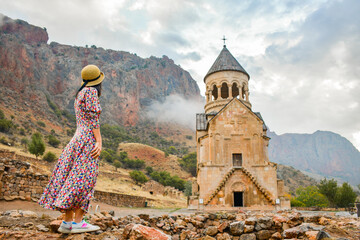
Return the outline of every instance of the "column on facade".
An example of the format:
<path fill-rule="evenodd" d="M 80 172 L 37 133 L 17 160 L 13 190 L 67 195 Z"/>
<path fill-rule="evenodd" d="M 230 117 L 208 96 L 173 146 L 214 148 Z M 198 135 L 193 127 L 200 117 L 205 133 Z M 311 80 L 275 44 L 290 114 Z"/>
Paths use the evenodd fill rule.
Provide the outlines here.
<path fill-rule="evenodd" d="M 217 86 L 218 94 L 218 99 L 222 98 L 221 95 L 221 85 L 219 86 Z"/>
<path fill-rule="evenodd" d="M 229 94 L 229 98 L 232 99 L 233 98 L 232 91 L 232 85 L 230 85 L 232 84 L 228 85 Z"/>

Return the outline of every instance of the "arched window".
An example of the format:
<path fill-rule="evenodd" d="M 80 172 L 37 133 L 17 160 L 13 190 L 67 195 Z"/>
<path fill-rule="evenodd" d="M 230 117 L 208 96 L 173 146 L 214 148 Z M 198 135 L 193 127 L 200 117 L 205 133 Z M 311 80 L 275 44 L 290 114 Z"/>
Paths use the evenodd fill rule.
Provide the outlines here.
<path fill-rule="evenodd" d="M 223 83 L 221 87 L 221 98 L 226 99 L 229 97 L 229 90 L 227 84 L 228 83 Z"/>
<path fill-rule="evenodd" d="M 213 99 L 211 100 L 216 100 L 218 97 L 218 90 L 215 84 L 213 87 L 212 93 L 212 97 Z"/>
<path fill-rule="evenodd" d="M 232 95 L 233 97 L 237 97 L 238 99 L 239 93 L 239 89 L 236 83 L 233 83 L 232 88 Z"/>

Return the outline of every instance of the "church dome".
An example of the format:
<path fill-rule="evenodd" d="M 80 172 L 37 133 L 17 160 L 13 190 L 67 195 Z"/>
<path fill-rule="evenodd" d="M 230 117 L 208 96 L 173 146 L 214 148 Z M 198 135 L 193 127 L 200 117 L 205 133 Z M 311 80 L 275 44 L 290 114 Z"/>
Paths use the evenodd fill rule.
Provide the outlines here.
<path fill-rule="evenodd" d="M 237 71 L 241 72 L 245 74 L 250 78 L 249 74 L 245 71 L 245 70 L 233 56 L 226 47 L 226 45 L 225 44 L 222 50 L 212 66 L 206 75 L 204 79 L 205 80 L 210 74 L 221 71 Z"/>

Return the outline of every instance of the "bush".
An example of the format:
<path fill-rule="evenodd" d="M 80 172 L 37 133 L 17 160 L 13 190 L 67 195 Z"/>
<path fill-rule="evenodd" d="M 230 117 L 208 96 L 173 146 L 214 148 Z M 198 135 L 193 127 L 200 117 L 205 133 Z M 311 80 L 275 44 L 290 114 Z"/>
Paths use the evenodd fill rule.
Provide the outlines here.
<path fill-rule="evenodd" d="M 52 152 L 48 151 L 50 152 L 48 152 L 43 156 L 43 160 L 47 161 L 48 162 L 53 162 L 57 159 L 56 155 Z"/>
<path fill-rule="evenodd" d="M 29 152 L 37 157 L 44 154 L 45 150 L 45 143 L 43 142 L 42 135 L 39 133 L 34 133 L 31 138 L 31 142 L 29 144 Z"/>
<path fill-rule="evenodd" d="M 136 183 L 137 184 L 142 184 L 148 181 L 148 179 L 143 172 L 135 170 L 131 172 L 130 171 L 130 176 Z"/>
<path fill-rule="evenodd" d="M 149 175 L 154 171 L 152 167 L 150 166 L 148 166 L 145 168 L 147 175 Z"/>
<path fill-rule="evenodd" d="M 192 174 L 192 176 L 196 176 L 197 164 L 197 157 L 196 152 L 195 152 L 188 154 L 184 156 L 180 161 L 179 159 L 180 165 L 185 171 L 186 171 Z"/>
<path fill-rule="evenodd" d="M 67 129 L 66 132 L 67 136 L 72 137 L 75 133 L 75 129 Z"/>
<path fill-rule="evenodd" d="M 304 203 L 300 201 L 295 198 L 292 198 L 291 201 L 291 207 L 305 207 L 305 204 Z"/>
<path fill-rule="evenodd" d="M 320 193 L 318 188 L 315 186 L 309 186 L 305 188 L 303 187 L 299 187 L 296 191 L 296 196 L 297 194 L 296 200 L 302 202 L 307 207 L 327 207 L 329 204 L 328 199 L 324 195 Z"/>
<path fill-rule="evenodd" d="M 145 167 L 145 161 L 137 159 L 135 160 L 127 159 L 127 158 L 121 161 L 124 167 L 125 168 L 136 169 L 140 169 Z"/>
<path fill-rule="evenodd" d="M 0 132 L 2 132 L 6 133 L 10 131 L 12 127 L 13 128 L 14 127 L 12 121 L 10 120 L 4 119 L 0 119 Z"/>
<path fill-rule="evenodd" d="M 23 136 L 25 136 L 26 135 L 25 130 L 24 128 L 20 128 L 19 130 L 19 134 Z"/>
<path fill-rule="evenodd" d="M 169 172 L 165 171 L 157 172 L 158 171 L 153 171 L 150 175 L 152 179 L 160 183 L 165 186 L 171 186 L 177 188 L 177 189 L 183 191 L 185 188 L 185 184 L 187 182 L 176 175 L 175 176 L 171 176 Z"/>
<path fill-rule="evenodd" d="M 185 188 L 184 192 L 185 196 L 191 196 L 192 194 L 192 181 L 187 181 L 185 184 Z"/>
<path fill-rule="evenodd" d="M 56 148 L 59 146 L 60 142 L 54 135 L 49 135 L 48 138 L 48 143 L 52 146 Z"/>
<path fill-rule="evenodd" d="M 337 208 L 338 207 L 344 207 L 346 208 L 354 206 L 355 201 L 357 196 L 355 192 L 354 192 L 352 188 L 349 184 L 345 182 L 342 186 L 338 188 L 335 199 Z"/>
<path fill-rule="evenodd" d="M 116 170 L 121 167 L 121 162 L 119 160 L 115 160 L 113 163 L 113 167 L 114 166 Z"/>
<path fill-rule="evenodd" d="M 5 119 L 5 115 L 3 111 L 3 110 L 0 109 L 0 119 Z"/>
<path fill-rule="evenodd" d="M 190 135 L 186 135 L 186 139 L 191 140 L 192 140 L 193 137 Z"/>

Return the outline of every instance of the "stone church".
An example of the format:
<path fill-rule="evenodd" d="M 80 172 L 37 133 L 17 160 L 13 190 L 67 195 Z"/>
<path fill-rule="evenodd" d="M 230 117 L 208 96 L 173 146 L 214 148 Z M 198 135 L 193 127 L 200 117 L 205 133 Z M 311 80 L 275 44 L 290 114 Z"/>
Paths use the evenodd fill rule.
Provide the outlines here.
<path fill-rule="evenodd" d="M 205 113 L 196 114 L 197 167 L 197 178 L 193 185 L 193 195 L 190 199 L 189 208 L 200 209 L 230 209 L 241 207 L 248 209 L 277 209 L 290 207 L 290 202 L 284 196 L 284 184 L 282 180 L 278 180 L 276 172 L 277 165 L 268 160 L 268 145 L 270 139 L 267 135 L 267 128 L 260 112 L 253 112 L 251 103 L 249 99 L 249 84 L 250 76 L 224 45 L 223 49 L 206 75 L 204 79 L 206 86 L 206 95 Z"/>

